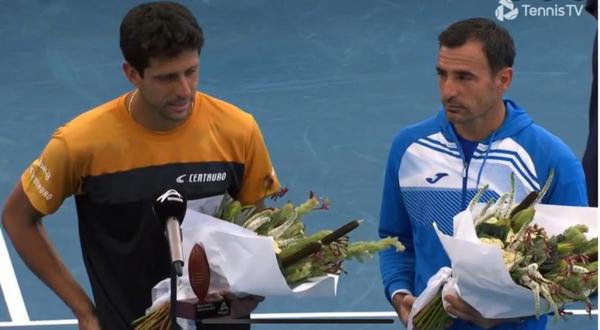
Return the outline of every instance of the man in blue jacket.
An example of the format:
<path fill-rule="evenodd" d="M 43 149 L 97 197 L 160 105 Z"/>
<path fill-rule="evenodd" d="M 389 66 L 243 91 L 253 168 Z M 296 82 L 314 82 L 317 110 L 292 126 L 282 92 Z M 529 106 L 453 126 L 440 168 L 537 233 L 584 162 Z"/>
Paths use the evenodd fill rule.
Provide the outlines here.
<path fill-rule="evenodd" d="M 584 174 L 580 163 L 569 149 L 561 140 L 533 122 L 526 112 L 514 102 L 502 97 L 512 82 L 515 51 L 513 39 L 505 29 L 486 19 L 474 18 L 454 23 L 439 35 L 437 70 L 442 108 L 436 116 L 401 130 L 392 143 L 386 170 L 380 217 L 379 233 L 381 237 L 396 236 L 407 248 L 401 254 L 389 249 L 380 253 L 380 268 L 386 294 L 405 326 L 414 300 L 426 287 L 428 279 L 444 266 L 449 266 L 450 262 L 431 226 L 434 220 L 445 234 L 452 234 L 452 217 L 463 210 L 481 186 L 489 183 L 490 189 L 482 199 L 496 198 L 510 189 L 510 173 L 514 173 L 516 183 L 515 198 L 518 202 L 533 190 L 540 190 L 551 168 L 555 171 L 554 179 L 542 202 L 548 204 L 571 205 L 587 205 Z M 447 311 L 458 317 L 452 324 L 451 329 L 545 329 L 546 316 L 538 320 L 533 317 L 521 319 L 485 319 L 474 309 L 457 296 L 447 295 L 445 299 L 449 304 Z"/>

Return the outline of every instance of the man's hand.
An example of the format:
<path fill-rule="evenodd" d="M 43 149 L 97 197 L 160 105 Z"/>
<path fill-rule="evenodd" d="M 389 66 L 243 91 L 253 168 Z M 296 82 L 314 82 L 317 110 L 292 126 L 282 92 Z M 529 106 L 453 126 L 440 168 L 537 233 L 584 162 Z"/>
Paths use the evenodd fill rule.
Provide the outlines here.
<path fill-rule="evenodd" d="M 407 327 L 409 315 L 412 309 L 413 304 L 417 297 L 408 294 L 402 293 L 398 293 L 393 296 L 393 305 L 395 310 L 404 326 Z"/>
<path fill-rule="evenodd" d="M 97 318 L 93 315 L 90 315 L 92 316 L 79 318 L 78 321 L 79 330 L 101 330 L 101 327 Z"/>
<path fill-rule="evenodd" d="M 493 327 L 502 323 L 506 322 L 517 321 L 514 319 L 486 319 L 475 309 L 458 296 L 451 294 L 446 294 L 443 298 L 448 304 L 446 307 L 446 311 L 460 319 L 467 321 L 476 325 L 482 328 L 487 329 Z"/>

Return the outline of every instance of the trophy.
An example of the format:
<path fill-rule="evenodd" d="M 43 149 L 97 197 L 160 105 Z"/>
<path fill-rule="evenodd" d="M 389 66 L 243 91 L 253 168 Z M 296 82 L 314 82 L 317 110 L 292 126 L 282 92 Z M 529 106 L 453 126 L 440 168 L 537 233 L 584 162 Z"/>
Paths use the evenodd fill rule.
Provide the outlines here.
<path fill-rule="evenodd" d="M 226 300 L 219 300 L 207 299 L 208 292 L 210 281 L 210 269 L 204 248 L 200 244 L 195 244 L 190 253 L 188 264 L 188 269 L 190 284 L 192 289 L 196 296 L 196 298 L 177 301 L 177 316 L 183 318 L 193 320 L 200 320 L 206 318 L 226 316 L 230 314 L 230 307 Z"/>

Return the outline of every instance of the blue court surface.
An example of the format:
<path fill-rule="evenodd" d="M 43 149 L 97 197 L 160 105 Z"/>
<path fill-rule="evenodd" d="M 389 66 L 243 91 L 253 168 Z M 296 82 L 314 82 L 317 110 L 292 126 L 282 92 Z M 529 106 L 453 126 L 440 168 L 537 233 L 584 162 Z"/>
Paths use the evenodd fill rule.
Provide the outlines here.
<path fill-rule="evenodd" d="M 497 0 L 327 0 L 251 0 L 192 0 L 184 2 L 196 15 L 205 32 L 206 42 L 201 55 L 200 90 L 228 101 L 253 114 L 260 124 L 281 182 L 291 190 L 285 198 L 297 203 L 303 201 L 310 190 L 331 200 L 331 210 L 305 217 L 309 231 L 336 227 L 350 219 L 364 218 L 362 226 L 351 234 L 352 241 L 376 239 L 383 170 L 391 140 L 398 129 L 434 114 L 439 106 L 435 69 L 438 32 L 455 20 L 477 16 L 498 20 L 494 12 L 503 5 Z M 131 89 L 120 69 L 122 60 L 118 44 L 118 27 L 125 12 L 139 1 L 0 0 L 0 59 L 2 115 L 0 122 L 0 201 L 5 199 L 23 170 L 39 154 L 55 128 L 82 112 Z M 513 34 L 517 48 L 514 81 L 507 94 L 527 110 L 535 121 L 560 136 L 581 158 L 587 137 L 588 107 L 591 84 L 591 57 L 596 21 L 582 9 L 583 0 L 522 0 L 513 2 L 520 11 L 516 18 L 500 22 Z M 2 290 L 0 294 L 0 328 L 35 329 L 76 329 L 76 325 L 36 325 L 26 321 L 73 320 L 73 315 L 58 298 L 27 269 L 3 235 L 7 248 L 0 243 L 0 258 L 7 251 L 13 266 L 4 260 L 0 268 Z M 267 298 L 255 313 L 340 312 L 393 312 L 382 292 L 377 258 L 364 263 L 346 263 L 347 275 L 341 275 L 337 297 L 313 299 Z M 44 219 L 48 233 L 72 274 L 90 292 L 81 255 L 73 200 L 67 200 L 59 212 Z M 396 317 L 394 325 L 286 325 L 285 329 L 402 329 Z M 551 323 L 548 329 L 597 329 L 597 318 L 574 315 L 566 322 Z M 281 329 L 284 325 L 255 325 L 252 329 Z M 530 8 L 544 7 L 533 16 Z M 18 287 L 10 280 L 14 273 Z"/>

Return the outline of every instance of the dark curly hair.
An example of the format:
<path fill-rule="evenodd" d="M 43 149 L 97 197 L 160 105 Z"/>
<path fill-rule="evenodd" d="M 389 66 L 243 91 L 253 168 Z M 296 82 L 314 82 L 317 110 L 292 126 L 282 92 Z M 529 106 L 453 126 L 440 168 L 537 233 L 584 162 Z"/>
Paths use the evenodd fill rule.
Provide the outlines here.
<path fill-rule="evenodd" d="M 490 68 L 492 73 L 496 73 L 505 67 L 512 67 L 516 55 L 514 41 L 507 30 L 488 19 L 482 18 L 472 18 L 459 21 L 448 26 L 438 37 L 439 47 L 457 48 L 463 45 L 468 41 L 475 40 L 481 42 Z"/>
<path fill-rule="evenodd" d="M 144 69 L 149 66 L 149 58 L 164 57 L 175 57 L 185 50 L 196 50 L 200 52 L 204 42 L 203 31 L 190 11 L 182 5 L 174 2 L 163 1 L 141 4 L 131 9 L 123 19 L 120 28 L 120 47 L 125 60 L 143 77 Z"/>

